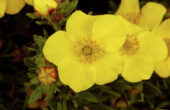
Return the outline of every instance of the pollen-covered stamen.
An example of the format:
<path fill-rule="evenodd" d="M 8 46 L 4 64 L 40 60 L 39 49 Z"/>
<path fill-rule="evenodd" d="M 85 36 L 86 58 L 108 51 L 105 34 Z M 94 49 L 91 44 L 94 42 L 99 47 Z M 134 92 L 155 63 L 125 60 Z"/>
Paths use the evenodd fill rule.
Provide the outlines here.
<path fill-rule="evenodd" d="M 139 24 L 139 22 L 141 18 L 141 14 L 139 13 L 128 13 L 124 15 L 123 16 L 123 17 L 132 23 L 137 24 Z"/>
<path fill-rule="evenodd" d="M 164 39 L 165 42 L 167 46 L 168 50 L 168 57 L 170 57 L 170 39 Z"/>
<path fill-rule="evenodd" d="M 87 56 L 88 55 L 92 55 L 93 52 L 91 51 L 93 51 L 91 47 L 89 46 L 84 46 L 82 49 L 83 54 Z"/>
<path fill-rule="evenodd" d="M 96 43 L 97 42 L 90 39 L 86 40 L 88 39 L 84 39 L 82 40 L 78 40 L 80 41 L 76 42 L 75 49 L 75 53 L 79 60 L 84 63 L 91 63 L 96 61 L 101 57 L 103 56 L 104 52 L 104 50 L 100 48 L 100 45 Z"/>
<path fill-rule="evenodd" d="M 132 55 L 136 53 L 139 49 L 139 45 L 138 41 L 136 37 L 131 35 L 127 35 L 127 38 L 124 44 L 121 48 L 120 50 L 120 54 L 125 55 Z"/>

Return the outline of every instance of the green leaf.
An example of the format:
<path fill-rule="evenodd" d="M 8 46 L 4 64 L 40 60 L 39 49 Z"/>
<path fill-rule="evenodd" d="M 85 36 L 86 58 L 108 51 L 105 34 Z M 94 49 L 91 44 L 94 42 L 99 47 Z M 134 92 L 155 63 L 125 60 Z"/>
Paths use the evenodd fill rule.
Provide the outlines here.
<path fill-rule="evenodd" d="M 36 52 L 41 54 L 42 53 L 42 49 L 46 41 L 46 39 L 44 37 L 36 35 L 34 35 L 34 42 L 35 40 L 34 48 L 38 51 Z"/>
<path fill-rule="evenodd" d="M 117 92 L 106 86 L 102 86 L 102 87 L 101 91 L 105 92 L 117 97 L 121 97 L 121 95 Z"/>
<path fill-rule="evenodd" d="M 47 108 L 42 108 L 42 110 L 50 110 Z"/>
<path fill-rule="evenodd" d="M 46 23 L 46 21 L 36 21 L 36 24 L 41 25 L 47 24 Z"/>
<path fill-rule="evenodd" d="M 38 15 L 34 13 L 26 13 L 26 16 L 30 17 L 32 19 L 37 19 L 38 17 Z"/>
<path fill-rule="evenodd" d="M 91 93 L 87 91 L 83 91 L 83 92 L 78 93 L 78 97 L 86 100 L 90 102 L 97 102 L 98 101 L 96 97 Z"/>
<path fill-rule="evenodd" d="M 155 110 L 158 110 L 167 106 L 170 105 L 170 101 L 167 101 L 160 103 L 156 108 Z"/>
<path fill-rule="evenodd" d="M 38 84 L 39 82 L 38 77 L 35 77 L 31 78 L 31 84 Z"/>
<path fill-rule="evenodd" d="M 49 106 L 51 110 L 56 110 L 57 106 L 55 101 L 51 100 L 47 101 Z"/>
<path fill-rule="evenodd" d="M 42 96 L 42 92 L 41 88 L 37 87 L 39 88 L 36 88 L 32 94 L 29 99 L 28 104 L 30 104 L 36 101 Z"/>
<path fill-rule="evenodd" d="M 62 110 L 67 110 L 67 100 L 65 99 L 63 99 L 62 104 Z"/>
<path fill-rule="evenodd" d="M 47 37 L 49 36 L 47 31 L 44 29 L 43 28 L 43 33 L 45 38 L 49 38 Z"/>
<path fill-rule="evenodd" d="M 45 65 L 44 56 L 43 58 L 42 54 L 38 54 L 40 55 L 37 55 L 36 60 L 37 67 L 40 68 L 44 67 Z"/>
<path fill-rule="evenodd" d="M 113 109 L 113 108 L 106 105 L 104 104 L 98 103 L 96 104 L 91 104 L 88 106 L 90 109 L 91 110 L 120 110 L 118 109 Z"/>
<path fill-rule="evenodd" d="M 161 92 L 159 88 L 154 85 L 150 82 L 145 82 L 143 85 L 143 93 L 146 95 L 154 97 L 156 95 L 161 94 Z"/>
<path fill-rule="evenodd" d="M 26 48 L 30 51 L 35 51 L 35 49 L 33 48 L 28 47 Z"/>
<path fill-rule="evenodd" d="M 58 103 L 57 106 L 57 110 L 62 110 L 61 103 Z"/>
<path fill-rule="evenodd" d="M 46 39 L 41 36 L 35 35 L 34 36 L 34 40 L 41 48 L 41 45 L 45 43 Z"/>

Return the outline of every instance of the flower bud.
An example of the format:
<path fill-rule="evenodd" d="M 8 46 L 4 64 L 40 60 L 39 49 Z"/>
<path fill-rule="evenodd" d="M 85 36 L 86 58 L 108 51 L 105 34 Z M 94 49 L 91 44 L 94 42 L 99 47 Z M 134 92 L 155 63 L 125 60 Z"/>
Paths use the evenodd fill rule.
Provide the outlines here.
<path fill-rule="evenodd" d="M 34 8 L 38 14 L 39 15 L 44 16 L 49 14 L 53 11 L 58 7 L 58 3 L 57 0 L 34 0 Z"/>
<path fill-rule="evenodd" d="M 42 69 L 41 67 L 39 74 L 38 73 L 38 78 L 40 81 L 42 83 L 46 85 L 48 85 L 54 83 L 57 79 L 58 78 L 57 75 L 56 69 L 52 67 L 43 67 Z"/>

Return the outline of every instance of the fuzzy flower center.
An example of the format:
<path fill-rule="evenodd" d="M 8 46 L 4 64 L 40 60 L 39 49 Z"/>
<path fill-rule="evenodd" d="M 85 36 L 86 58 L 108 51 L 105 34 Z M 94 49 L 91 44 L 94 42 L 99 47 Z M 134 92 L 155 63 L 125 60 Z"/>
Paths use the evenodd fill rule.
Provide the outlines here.
<path fill-rule="evenodd" d="M 141 14 L 137 13 L 128 13 L 122 16 L 124 17 L 124 18 L 130 22 L 134 24 L 139 24 L 139 22 L 141 18 Z"/>
<path fill-rule="evenodd" d="M 165 39 L 165 42 L 167 46 L 168 50 L 168 57 L 170 57 L 170 39 Z"/>
<path fill-rule="evenodd" d="M 78 58 L 80 62 L 87 63 L 91 63 L 96 61 L 103 56 L 104 52 L 104 51 L 96 41 L 89 39 L 85 39 L 77 41 L 74 47 L 75 47 L 75 53 Z"/>
<path fill-rule="evenodd" d="M 120 50 L 120 54 L 125 55 L 132 55 L 136 53 L 139 49 L 139 45 L 138 41 L 136 37 L 131 35 L 127 35 L 127 38 L 124 44 L 121 48 Z"/>
<path fill-rule="evenodd" d="M 89 46 L 84 46 L 82 49 L 83 54 L 87 56 L 88 55 L 92 55 L 93 53 L 93 51 L 91 47 Z"/>

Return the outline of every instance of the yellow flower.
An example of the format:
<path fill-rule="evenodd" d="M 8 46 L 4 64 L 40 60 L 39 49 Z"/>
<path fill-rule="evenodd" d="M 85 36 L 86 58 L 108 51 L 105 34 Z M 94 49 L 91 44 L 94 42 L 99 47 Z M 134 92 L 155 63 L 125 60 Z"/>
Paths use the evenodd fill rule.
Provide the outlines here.
<path fill-rule="evenodd" d="M 161 22 L 165 13 L 166 13 L 166 8 L 162 5 L 158 3 L 154 2 L 148 2 L 143 6 L 141 10 L 140 9 L 139 4 L 139 0 L 121 0 L 121 4 L 120 4 L 119 8 L 116 13 L 118 15 L 120 15 L 127 19 L 129 21 L 135 24 L 137 24 L 144 28 L 145 29 L 149 29 L 149 30 L 154 28 L 160 25 Z"/>
<path fill-rule="evenodd" d="M 38 76 L 38 77 L 41 83 L 42 82 L 44 84 L 48 85 L 54 83 L 57 79 L 57 73 L 55 69 L 56 68 L 48 67 L 44 67 L 42 68 L 41 68 L 39 73 Z"/>
<path fill-rule="evenodd" d="M 170 75 L 170 19 L 168 19 L 164 21 L 159 27 L 157 31 L 157 32 L 164 40 L 165 41 L 168 48 L 168 58 L 167 56 L 166 60 L 160 62 L 156 64 L 155 69 L 156 73 L 161 77 L 166 78 L 164 77 L 169 77 Z"/>
<path fill-rule="evenodd" d="M 80 11 L 75 11 L 68 20 L 66 24 L 66 31 L 58 31 L 49 37 L 44 46 L 43 51 L 44 55 L 46 59 L 58 66 L 59 76 L 61 81 L 65 84 L 70 86 L 73 90 L 77 92 L 85 90 L 89 88 L 96 83 L 96 84 L 101 85 L 114 81 L 118 77 L 118 73 L 122 70 L 122 61 L 121 57 L 118 53 L 118 51 L 125 41 L 126 33 L 122 21 L 122 17 L 118 16 L 110 15 L 95 16 L 87 15 Z"/>
<path fill-rule="evenodd" d="M 124 65 L 123 70 L 121 73 L 121 74 L 127 81 L 132 82 L 138 82 L 142 80 L 149 79 L 151 76 L 154 70 L 154 66 L 155 62 L 158 62 L 166 58 L 167 54 L 167 50 L 165 42 L 161 38 L 160 36 L 152 32 L 146 31 L 143 30 L 143 29 L 138 26 L 133 24 L 127 23 L 128 26 L 127 27 L 128 29 L 127 36 L 126 40 L 124 44 L 119 51 L 121 55 L 123 58 L 123 63 Z"/>
<path fill-rule="evenodd" d="M 44 15 L 42 16 L 48 15 L 51 11 L 55 10 L 58 6 L 57 0 L 25 0 L 26 3 L 30 5 L 33 5 L 35 10 L 39 13 L 37 14 Z"/>
<path fill-rule="evenodd" d="M 11 14 L 15 14 L 19 13 L 19 11 L 23 8 L 25 4 L 24 0 L 0 0 L 0 18 L 1 18 L 6 14 L 4 13 Z"/>

